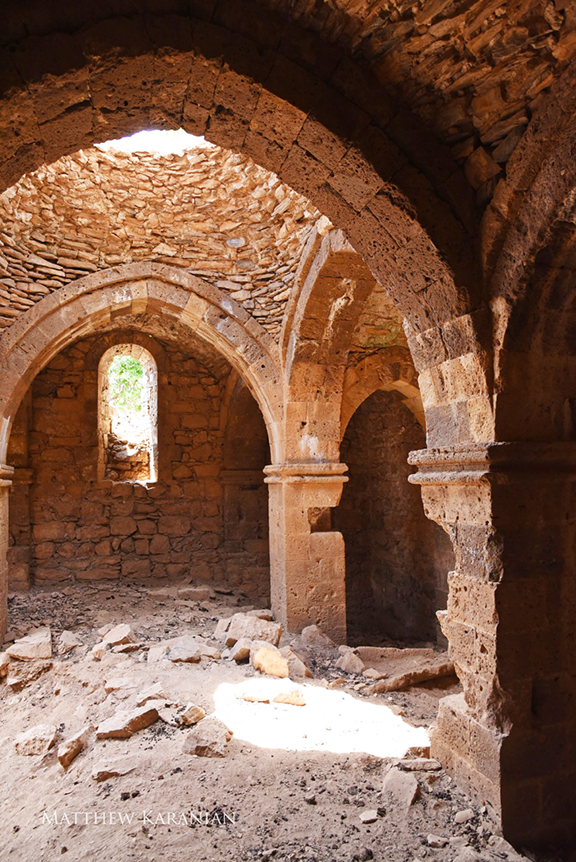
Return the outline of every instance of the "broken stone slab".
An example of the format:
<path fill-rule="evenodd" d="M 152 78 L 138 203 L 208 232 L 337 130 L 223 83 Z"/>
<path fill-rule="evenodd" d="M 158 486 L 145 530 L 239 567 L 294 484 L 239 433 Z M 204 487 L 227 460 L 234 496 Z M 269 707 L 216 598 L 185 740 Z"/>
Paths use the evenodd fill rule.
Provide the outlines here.
<path fill-rule="evenodd" d="M 202 656 L 201 645 L 197 640 L 191 637 L 184 636 L 175 643 L 168 654 L 168 659 L 173 662 L 179 662 L 196 663 L 200 662 Z"/>
<path fill-rule="evenodd" d="M 96 735 L 98 739 L 117 738 L 125 739 L 130 737 L 135 733 L 153 724 L 158 718 L 158 710 L 153 706 L 147 704 L 130 711 L 124 710 L 120 710 L 100 724 L 97 728 Z"/>
<path fill-rule="evenodd" d="M 428 834 L 426 840 L 429 847 L 436 849 L 441 849 L 449 843 L 447 838 L 433 834 Z"/>
<path fill-rule="evenodd" d="M 263 620 L 270 621 L 270 623 L 274 619 L 272 611 L 269 609 L 254 609 L 246 613 L 250 616 L 253 616 Z"/>
<path fill-rule="evenodd" d="M 367 668 L 361 672 L 365 678 L 375 680 L 379 680 L 387 678 L 388 674 L 384 672 L 377 670 L 373 668 Z"/>
<path fill-rule="evenodd" d="M 232 618 L 225 634 L 225 640 L 226 646 L 231 647 L 241 638 L 247 637 L 251 640 L 266 641 L 277 647 L 282 633 L 282 628 L 281 624 L 272 622 L 251 616 L 245 613 L 235 613 Z"/>
<path fill-rule="evenodd" d="M 137 706 L 143 706 L 148 700 L 165 700 L 168 696 L 161 683 L 158 682 L 143 690 L 137 697 Z"/>
<path fill-rule="evenodd" d="M 288 660 L 283 656 L 278 648 L 266 641 L 253 641 L 250 653 L 250 662 L 254 668 L 264 674 L 285 678 L 289 677 L 289 667 Z"/>
<path fill-rule="evenodd" d="M 387 647 L 357 647 L 356 653 L 368 667 L 387 674 L 386 678 L 379 680 L 368 688 L 368 694 L 378 694 L 390 691 L 403 689 L 420 682 L 454 675 L 454 666 L 447 652 L 439 652 L 429 648 L 414 649 L 408 648 L 404 649 Z"/>
<path fill-rule="evenodd" d="M 310 625 L 303 629 L 300 636 L 302 641 L 307 647 L 314 648 L 325 648 L 335 649 L 336 646 L 329 636 L 325 634 L 319 626 L 315 625 Z"/>
<path fill-rule="evenodd" d="M 104 642 L 100 642 L 95 645 L 91 650 L 91 655 L 94 661 L 101 661 L 107 653 L 107 646 Z"/>
<path fill-rule="evenodd" d="M 111 652 L 117 654 L 121 654 L 134 652 L 141 648 L 142 644 L 137 642 L 132 643 L 128 643 L 116 645 L 111 648 Z"/>
<path fill-rule="evenodd" d="M 10 658 L 7 652 L 0 652 L 0 679 L 8 675 L 10 664 Z"/>
<path fill-rule="evenodd" d="M 55 743 L 57 732 L 56 726 L 47 724 L 39 724 L 18 735 L 14 741 L 15 748 L 18 754 L 26 756 L 45 754 Z"/>
<path fill-rule="evenodd" d="M 237 662 L 248 660 L 250 656 L 250 652 L 252 643 L 251 639 L 242 636 L 230 649 L 228 658 Z"/>
<path fill-rule="evenodd" d="M 95 766 L 92 771 L 92 778 L 99 782 L 107 780 L 110 778 L 126 775 L 133 771 L 137 767 L 137 762 L 132 758 L 106 763 L 100 763 Z"/>
<path fill-rule="evenodd" d="M 68 630 L 64 630 L 58 639 L 57 646 L 57 651 L 58 655 L 64 655 L 76 648 L 83 645 L 81 640 L 76 636 L 74 632 Z"/>
<path fill-rule="evenodd" d="M 52 654 L 51 635 L 51 631 L 49 627 L 45 626 L 33 630 L 23 637 L 14 642 L 6 651 L 10 657 L 23 661 L 26 661 L 51 658 Z"/>
<path fill-rule="evenodd" d="M 436 771 L 442 768 L 441 764 L 437 760 L 428 758 L 421 758 L 408 758 L 401 760 L 398 764 L 399 768 L 405 771 Z"/>
<path fill-rule="evenodd" d="M 417 779 L 409 773 L 403 772 L 396 767 L 392 767 L 388 772 L 383 780 L 382 791 L 385 796 L 401 809 L 406 810 L 415 802 L 419 795 L 419 785 Z"/>
<path fill-rule="evenodd" d="M 336 667 L 348 673 L 357 674 L 362 674 L 365 668 L 365 665 L 361 658 L 351 651 L 342 654 L 336 663 Z"/>
<path fill-rule="evenodd" d="M 206 601 L 214 598 L 214 592 L 210 587 L 192 586 L 187 586 L 178 589 L 177 592 L 178 597 L 182 599 L 188 599 L 200 602 Z"/>
<path fill-rule="evenodd" d="M 231 623 L 232 617 L 227 618 L 223 618 L 219 619 L 214 632 L 214 640 L 222 640 L 227 632 Z"/>
<path fill-rule="evenodd" d="M 89 737 L 94 728 L 90 723 L 59 745 L 57 753 L 58 761 L 66 769 L 75 758 L 85 747 Z"/>
<path fill-rule="evenodd" d="M 301 706 L 305 706 L 306 702 L 304 697 L 301 692 L 296 689 L 293 690 L 279 693 L 273 698 L 272 702 L 274 703 Z"/>
<path fill-rule="evenodd" d="M 220 650 L 217 648 L 204 643 L 200 643 L 201 656 L 215 660 L 220 660 L 222 656 Z"/>
<path fill-rule="evenodd" d="M 227 752 L 228 744 L 233 734 L 225 724 L 215 717 L 210 716 L 200 720 L 193 729 L 187 733 L 182 749 L 184 753 L 204 757 L 224 757 Z"/>
<path fill-rule="evenodd" d="M 160 661 L 166 657 L 169 649 L 167 645 L 163 644 L 158 644 L 160 645 L 151 646 L 148 651 L 147 658 L 148 663 L 155 663 Z"/>
<path fill-rule="evenodd" d="M 129 624 L 119 624 L 110 629 L 103 637 L 102 642 L 107 645 L 114 646 L 122 644 L 132 643 L 136 640 Z"/>
<path fill-rule="evenodd" d="M 106 679 L 104 683 L 104 688 L 107 694 L 114 692 L 125 689 L 132 689 L 136 687 L 136 685 L 133 679 L 129 677 L 118 677 L 111 679 Z"/>
<path fill-rule="evenodd" d="M 51 669 L 53 665 L 52 661 L 37 661 L 32 663 L 21 664 L 17 662 L 10 664 L 9 671 L 6 681 L 6 685 L 12 689 L 12 691 L 17 692 L 23 689 L 29 684 Z"/>
<path fill-rule="evenodd" d="M 312 672 L 305 658 L 294 650 L 291 646 L 286 646 L 280 649 L 282 656 L 288 660 L 289 674 L 290 678 L 312 678 L 313 676 Z"/>
<path fill-rule="evenodd" d="M 178 717 L 180 723 L 186 726 L 193 726 L 205 718 L 205 712 L 201 706 L 190 703 L 184 707 L 183 711 L 179 712 Z"/>

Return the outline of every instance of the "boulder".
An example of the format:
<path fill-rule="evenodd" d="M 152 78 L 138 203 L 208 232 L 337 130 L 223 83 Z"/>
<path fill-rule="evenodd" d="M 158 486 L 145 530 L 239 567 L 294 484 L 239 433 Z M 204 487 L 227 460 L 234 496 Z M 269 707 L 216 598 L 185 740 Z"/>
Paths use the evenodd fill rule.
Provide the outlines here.
<path fill-rule="evenodd" d="M 413 803 L 419 796 L 419 784 L 415 777 L 409 773 L 403 772 L 395 766 L 389 770 L 384 779 L 382 789 L 384 796 L 401 809 L 408 810 Z"/>
<path fill-rule="evenodd" d="M 86 725 L 85 727 L 59 745 L 57 753 L 58 759 L 61 765 L 66 769 L 74 759 L 85 747 L 90 734 L 93 730 L 93 725 Z"/>
<path fill-rule="evenodd" d="M 277 647 L 282 633 L 282 624 L 267 621 L 250 615 L 245 613 L 237 613 L 232 616 L 227 632 L 225 634 L 225 640 L 226 646 L 232 647 L 240 638 L 247 638 L 251 640 L 267 641 Z"/>
<path fill-rule="evenodd" d="M 61 633 L 57 643 L 57 651 L 58 655 L 62 655 L 66 654 L 75 648 L 82 645 L 81 640 L 71 631 L 66 630 Z"/>
<path fill-rule="evenodd" d="M 26 661 L 51 658 L 52 654 L 51 637 L 51 631 L 49 627 L 42 627 L 32 631 L 7 648 L 6 652 L 12 658 Z"/>
<path fill-rule="evenodd" d="M 281 653 L 279 649 L 266 641 L 254 641 L 252 645 L 250 653 L 250 661 L 254 668 L 262 673 L 278 677 L 285 678 L 289 677 L 289 667 L 288 660 Z"/>
<path fill-rule="evenodd" d="M 57 733 L 57 729 L 54 725 L 44 724 L 39 724 L 18 735 L 14 742 L 15 748 L 18 754 L 28 756 L 45 754 L 54 745 Z"/>
<path fill-rule="evenodd" d="M 7 652 L 0 652 L 0 679 L 8 675 L 10 663 L 10 658 Z"/>
<path fill-rule="evenodd" d="M 184 636 L 175 643 L 168 654 L 168 659 L 173 662 L 191 662 L 195 663 L 200 662 L 202 654 L 201 646 L 197 640 L 188 636 Z"/>
<path fill-rule="evenodd" d="M 184 753 L 204 757 L 222 757 L 226 755 L 229 741 L 233 735 L 223 722 L 214 717 L 207 717 L 198 722 L 194 728 L 187 733 L 182 749 Z"/>
<path fill-rule="evenodd" d="M 112 716 L 100 724 L 97 728 L 96 734 L 98 739 L 115 738 L 128 738 L 138 731 L 144 729 L 154 723 L 158 718 L 158 710 L 154 706 L 144 705 L 131 711 L 125 710 L 118 711 Z"/>
<path fill-rule="evenodd" d="M 103 637 L 102 642 L 107 645 L 117 645 L 131 643 L 135 642 L 135 638 L 130 626 L 127 624 L 119 624 L 108 631 Z"/>

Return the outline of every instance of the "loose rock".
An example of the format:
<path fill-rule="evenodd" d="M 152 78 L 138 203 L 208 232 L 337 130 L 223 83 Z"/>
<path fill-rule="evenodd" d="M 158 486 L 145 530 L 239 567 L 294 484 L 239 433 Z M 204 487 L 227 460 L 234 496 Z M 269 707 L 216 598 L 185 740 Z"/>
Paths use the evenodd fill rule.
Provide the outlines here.
<path fill-rule="evenodd" d="M 18 735 L 14 742 L 15 748 L 18 754 L 27 756 L 44 754 L 54 745 L 57 733 L 57 729 L 54 725 L 44 724 L 39 724 Z"/>
<path fill-rule="evenodd" d="M 96 734 L 98 739 L 115 738 L 128 738 L 136 732 L 149 726 L 158 719 L 158 709 L 145 705 L 134 710 L 130 711 L 121 710 L 116 713 L 98 726 Z"/>
<path fill-rule="evenodd" d="M 74 759 L 85 747 L 90 734 L 93 729 L 93 725 L 87 725 L 71 737 L 63 742 L 59 745 L 57 754 L 60 764 L 66 769 Z"/>
<path fill-rule="evenodd" d="M 263 641 L 255 641 L 252 645 L 250 653 L 250 661 L 254 668 L 262 673 L 283 678 L 289 677 L 289 668 L 288 661 L 274 645 Z"/>
<path fill-rule="evenodd" d="M 187 735 L 182 749 L 184 753 L 205 757 L 224 757 L 227 752 L 228 742 L 232 737 L 232 733 L 223 722 L 213 716 L 201 720 Z"/>
<path fill-rule="evenodd" d="M 57 652 L 60 656 L 66 654 L 75 648 L 82 645 L 81 640 L 72 631 L 65 630 L 61 634 L 58 640 L 57 648 Z"/>
<path fill-rule="evenodd" d="M 238 613 L 233 615 L 226 633 L 225 638 L 226 645 L 230 647 L 242 638 L 247 638 L 251 640 L 268 641 L 277 647 L 282 633 L 282 628 L 281 624 L 267 621 L 244 613 Z"/>
<path fill-rule="evenodd" d="M 40 659 L 46 659 L 52 657 L 51 635 L 51 631 L 49 627 L 42 627 L 32 631 L 24 637 L 19 639 L 12 645 L 7 648 L 6 652 L 12 658 L 25 661 Z"/>
<path fill-rule="evenodd" d="M 131 643 L 136 641 L 130 626 L 127 624 L 120 624 L 109 630 L 104 636 L 102 642 L 107 645 L 115 645 Z"/>
<path fill-rule="evenodd" d="M 419 796 L 419 786 L 418 782 L 414 776 L 403 772 L 396 767 L 392 767 L 384 778 L 382 790 L 384 795 L 390 797 L 396 805 L 403 809 L 407 810 Z"/>

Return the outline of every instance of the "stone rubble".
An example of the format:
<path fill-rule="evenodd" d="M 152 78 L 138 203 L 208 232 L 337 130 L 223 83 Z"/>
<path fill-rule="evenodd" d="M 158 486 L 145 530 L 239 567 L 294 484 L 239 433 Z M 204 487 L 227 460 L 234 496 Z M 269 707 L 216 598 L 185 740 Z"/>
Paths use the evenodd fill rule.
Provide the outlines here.
<path fill-rule="evenodd" d="M 58 747 L 57 756 L 60 763 L 66 769 L 79 753 L 85 748 L 90 735 L 93 731 L 94 727 L 90 724 L 84 727 L 75 734 L 62 742 Z"/>
<path fill-rule="evenodd" d="M 252 643 L 250 651 L 250 662 L 254 668 L 264 674 L 284 678 L 289 677 L 289 665 L 288 661 L 282 654 L 279 649 L 269 642 L 257 640 Z"/>
<path fill-rule="evenodd" d="M 130 711 L 126 710 L 120 710 L 97 726 L 96 735 L 98 739 L 116 738 L 121 739 L 125 739 L 130 737 L 135 733 L 153 724 L 158 718 L 158 710 L 154 707 L 147 704 Z"/>
<path fill-rule="evenodd" d="M 28 661 L 51 658 L 52 654 L 51 631 L 49 627 L 41 627 L 31 632 L 7 648 L 6 652 L 12 658 L 24 661 Z"/>
<path fill-rule="evenodd" d="M 254 640 L 268 641 L 276 647 L 279 643 L 282 632 L 282 627 L 280 623 L 271 622 L 264 619 L 240 612 L 233 615 L 229 623 L 224 636 L 225 640 L 226 646 L 231 647 L 242 638 L 247 638 Z"/>
<path fill-rule="evenodd" d="M 17 736 L 14 741 L 14 745 L 18 754 L 26 756 L 46 754 L 56 741 L 57 729 L 54 725 L 44 724 L 40 724 L 32 727 Z"/>
<path fill-rule="evenodd" d="M 224 757 L 227 752 L 229 742 L 232 737 L 232 733 L 223 722 L 213 716 L 209 716 L 200 720 L 191 731 L 187 732 L 182 749 L 184 753 L 204 757 Z"/>

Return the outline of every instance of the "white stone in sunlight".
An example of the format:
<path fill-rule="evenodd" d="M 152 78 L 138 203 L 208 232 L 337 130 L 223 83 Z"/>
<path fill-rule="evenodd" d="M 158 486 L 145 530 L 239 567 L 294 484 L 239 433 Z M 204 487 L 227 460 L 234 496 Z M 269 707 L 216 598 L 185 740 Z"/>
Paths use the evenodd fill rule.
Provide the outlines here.
<path fill-rule="evenodd" d="M 325 689 L 314 684 L 297 684 L 290 680 L 274 679 L 254 679 L 238 684 L 223 683 L 219 686 L 214 695 L 216 714 L 233 732 L 235 737 L 260 747 L 300 751 L 313 750 L 337 753 L 365 753 L 380 757 L 403 757 L 411 747 L 429 747 L 430 741 L 426 729 L 412 726 L 396 715 L 384 704 L 366 702 L 339 691 Z M 305 699 L 305 707 L 272 702 L 280 692 L 299 690 Z M 260 702 L 248 702 L 240 696 L 254 692 Z M 262 702 L 264 695 L 268 696 L 269 702 Z"/>

